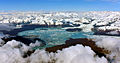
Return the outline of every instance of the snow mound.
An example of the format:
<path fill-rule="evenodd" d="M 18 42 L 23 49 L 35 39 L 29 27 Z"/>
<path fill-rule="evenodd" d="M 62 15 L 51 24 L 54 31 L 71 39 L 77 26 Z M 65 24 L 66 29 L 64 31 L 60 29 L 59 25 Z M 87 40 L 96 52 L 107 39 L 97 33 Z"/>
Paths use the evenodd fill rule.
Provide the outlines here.
<path fill-rule="evenodd" d="M 105 57 L 101 57 L 101 58 L 97 56 L 96 56 L 95 52 L 92 51 L 90 47 L 86 46 L 85 47 L 81 45 L 72 46 L 64 49 L 62 51 L 58 50 L 57 53 L 49 53 L 43 49 L 44 50 L 38 50 L 40 49 L 34 50 L 36 51 L 29 56 L 25 58 L 23 58 L 23 56 L 25 53 L 26 52 L 29 50 L 30 50 L 31 46 L 27 46 L 24 44 L 18 41 L 12 40 L 13 41 L 8 41 L 7 43 L 0 47 L 0 63 L 107 63 L 107 59 Z"/>
<path fill-rule="evenodd" d="M 94 56 L 95 54 L 91 49 L 90 47 L 86 46 L 85 47 L 81 45 L 75 45 L 77 46 L 72 46 L 68 48 L 63 49 L 62 51 L 58 50 L 57 53 L 47 53 L 46 51 L 42 50 L 36 50 L 35 53 L 33 53 L 30 57 L 30 62 L 33 63 L 39 63 L 43 62 L 44 63 L 107 63 L 107 59 L 103 57 L 101 58 L 97 57 L 99 56 Z"/>
<path fill-rule="evenodd" d="M 120 39 L 118 38 L 108 37 L 110 38 L 104 38 L 96 42 L 96 44 L 100 47 L 104 48 L 110 51 L 111 53 L 108 55 L 107 56 L 110 60 L 111 58 L 111 61 L 116 63 L 120 63 Z"/>

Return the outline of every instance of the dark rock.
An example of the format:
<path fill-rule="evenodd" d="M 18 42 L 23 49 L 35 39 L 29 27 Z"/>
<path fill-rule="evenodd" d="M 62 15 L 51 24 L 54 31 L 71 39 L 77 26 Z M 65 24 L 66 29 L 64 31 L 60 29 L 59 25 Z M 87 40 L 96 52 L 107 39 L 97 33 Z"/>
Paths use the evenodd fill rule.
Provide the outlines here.
<path fill-rule="evenodd" d="M 29 43 L 33 43 L 35 42 L 29 39 L 25 38 L 24 38 L 21 36 L 12 36 L 7 38 L 5 37 L 1 39 L 5 41 L 6 44 L 8 41 L 14 40 L 19 41 L 27 45 L 31 44 Z"/>
<path fill-rule="evenodd" d="M 36 41 L 37 40 L 43 44 L 45 47 L 46 43 L 45 41 L 38 38 L 27 38 L 20 36 L 11 36 L 7 38 L 5 37 L 1 39 L 5 41 L 5 45 L 8 41 L 14 40 L 19 41 L 27 45 L 29 45 L 31 43 L 35 43 Z"/>
<path fill-rule="evenodd" d="M 85 22 L 82 24 L 91 24 L 86 22 Z"/>
<path fill-rule="evenodd" d="M 45 46 L 46 44 L 47 43 L 43 40 L 37 37 L 40 37 L 36 35 L 30 35 L 28 36 L 24 36 L 24 38 L 30 39 L 34 42 L 38 41 L 41 42 L 41 45 Z"/>
<path fill-rule="evenodd" d="M 29 56 L 36 51 L 34 50 L 29 51 L 31 50 L 27 51 L 28 52 L 24 53 L 23 58 L 25 58 Z"/>
<path fill-rule="evenodd" d="M 66 29 L 66 31 L 72 32 L 81 31 L 83 29 L 78 28 L 74 28 L 72 29 Z"/>
<path fill-rule="evenodd" d="M 73 23 L 74 27 L 77 27 L 81 25 L 79 24 L 74 24 Z"/>
<path fill-rule="evenodd" d="M 104 55 L 109 53 L 110 52 L 106 50 L 97 46 L 96 46 L 95 42 L 91 39 L 83 38 L 79 38 L 81 39 L 72 39 L 66 40 L 65 44 L 59 45 L 52 47 L 50 47 L 46 48 L 46 51 L 51 52 L 57 52 L 57 50 L 61 50 L 68 47 L 78 45 L 76 44 L 80 44 L 84 46 L 88 46 L 91 47 L 91 48 L 97 55 L 101 57 L 102 56 L 106 56 Z"/>
<path fill-rule="evenodd" d="M 19 28 L 8 31 L 4 30 L 0 30 L 0 32 L 3 32 L 3 34 L 8 34 L 14 36 L 15 36 L 20 32 L 28 30 L 34 30 L 36 28 L 40 28 L 45 27 L 43 28 L 54 27 L 74 27 L 68 24 L 58 25 L 45 25 L 33 24 L 26 24 L 21 27 L 23 28 Z"/>
<path fill-rule="evenodd" d="M 106 50 L 102 48 L 98 47 L 92 39 L 82 38 L 78 39 L 74 39 L 66 40 L 66 42 L 65 43 L 69 45 L 71 45 L 82 44 L 83 46 L 87 46 L 91 47 L 91 48 L 95 53 L 101 57 L 102 56 L 106 56 L 104 55 L 110 53 Z"/>
<path fill-rule="evenodd" d="M 103 30 L 99 29 L 96 27 L 97 28 L 93 28 L 92 30 L 94 33 L 94 35 L 102 35 L 115 36 L 120 36 L 120 31 L 116 30 L 118 29 L 113 29 L 107 30 L 109 29 Z M 113 34 L 109 32 L 113 32 L 116 31 L 116 34 Z"/>

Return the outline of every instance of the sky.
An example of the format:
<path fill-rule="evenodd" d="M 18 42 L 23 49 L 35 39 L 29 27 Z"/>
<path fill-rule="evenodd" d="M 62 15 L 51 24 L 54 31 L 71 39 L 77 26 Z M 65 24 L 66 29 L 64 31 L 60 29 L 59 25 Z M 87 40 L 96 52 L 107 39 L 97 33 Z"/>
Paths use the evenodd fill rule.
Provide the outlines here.
<path fill-rule="evenodd" d="M 10 10 L 25 11 L 37 11 L 41 10 L 50 11 L 120 11 L 120 0 L 0 0 L 0 10 L 8 11 Z"/>

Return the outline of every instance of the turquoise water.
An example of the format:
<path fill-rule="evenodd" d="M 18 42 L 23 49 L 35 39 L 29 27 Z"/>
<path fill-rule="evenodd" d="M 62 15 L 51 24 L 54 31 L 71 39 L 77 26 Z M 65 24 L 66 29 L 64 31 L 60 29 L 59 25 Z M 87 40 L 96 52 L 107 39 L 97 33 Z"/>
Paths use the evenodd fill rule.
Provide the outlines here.
<path fill-rule="evenodd" d="M 64 44 L 66 40 L 68 40 L 70 38 L 90 38 L 90 35 L 92 35 L 92 32 L 87 33 L 83 32 L 70 32 L 63 30 L 65 29 L 57 28 L 37 28 L 33 30 L 24 31 L 19 33 L 18 35 L 21 36 L 29 36 L 34 35 L 38 37 L 36 38 L 39 38 L 45 41 L 47 44 L 45 47 L 47 47 L 57 45 Z"/>

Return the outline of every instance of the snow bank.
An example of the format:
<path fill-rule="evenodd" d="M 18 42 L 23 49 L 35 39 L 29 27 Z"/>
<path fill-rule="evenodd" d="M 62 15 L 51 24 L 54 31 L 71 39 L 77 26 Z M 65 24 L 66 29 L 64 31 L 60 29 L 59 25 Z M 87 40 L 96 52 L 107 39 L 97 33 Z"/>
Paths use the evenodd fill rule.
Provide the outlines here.
<path fill-rule="evenodd" d="M 120 43 L 120 39 L 115 38 L 111 37 L 107 38 L 103 38 L 95 43 L 100 47 L 110 50 L 111 50 L 117 47 L 115 46 Z"/>
<path fill-rule="evenodd" d="M 108 55 L 107 55 L 109 59 L 111 59 L 112 62 L 116 63 L 120 63 L 120 39 L 119 38 L 115 38 L 111 37 L 113 38 L 110 37 L 108 38 L 104 38 L 96 42 L 96 44 L 100 47 L 104 48 L 110 51 L 111 53 Z"/>
<path fill-rule="evenodd" d="M 25 57 L 22 57 L 35 46 L 40 46 L 37 44 L 41 44 L 36 42 L 36 43 L 29 46 L 26 45 L 21 42 L 13 40 L 12 41 L 8 41 L 5 45 L 4 42 L 1 38 L 0 41 L 0 45 L 1 43 L 0 50 L 0 63 L 109 63 L 107 62 L 116 63 L 120 63 L 120 39 L 118 38 L 108 37 L 110 38 L 103 38 L 99 40 L 96 40 L 96 45 L 100 47 L 110 51 L 110 54 L 107 54 L 105 59 L 105 57 L 98 57 L 94 51 L 88 46 L 78 45 L 69 47 L 61 50 L 61 51 L 59 50 L 55 53 L 49 53 L 43 49 L 44 50 L 38 50 L 40 49 L 34 50 L 36 51 L 29 56 Z M 109 59 L 111 60 L 106 60 Z"/>
<path fill-rule="evenodd" d="M 7 43 L 0 47 L 0 63 L 107 63 L 107 59 L 105 57 L 99 58 L 101 57 L 96 56 L 95 52 L 92 51 L 90 47 L 86 46 L 85 47 L 81 45 L 72 46 L 68 48 L 63 49 L 62 51 L 58 50 L 57 53 L 50 53 L 46 52 L 43 48 L 43 50 L 38 50 L 40 49 L 37 50 L 29 56 L 27 58 L 23 58 L 23 56 L 25 53 L 26 52 L 29 50 L 30 50 L 31 46 L 27 46 L 24 44 L 20 42 L 13 40 L 12 41 L 8 41 Z"/>
<path fill-rule="evenodd" d="M 35 53 L 33 53 L 30 57 L 30 62 L 33 63 L 42 63 L 40 62 L 46 63 L 50 63 L 48 62 L 53 63 L 107 63 L 107 59 L 103 57 L 101 58 L 100 59 L 97 55 L 96 57 L 95 54 L 91 49 L 91 48 L 87 46 L 85 47 L 81 45 L 75 45 L 77 46 L 72 46 L 68 48 L 66 48 L 61 51 L 58 50 L 57 53 L 47 53 L 46 51 L 42 50 L 36 50 Z"/>
<path fill-rule="evenodd" d="M 18 42 L 14 40 L 12 41 L 10 41 L 6 44 L 1 47 L 0 48 L 0 63 L 26 63 L 25 59 L 22 57 L 23 53 L 22 49 L 15 47 L 18 46 L 19 46 L 19 42 Z"/>

